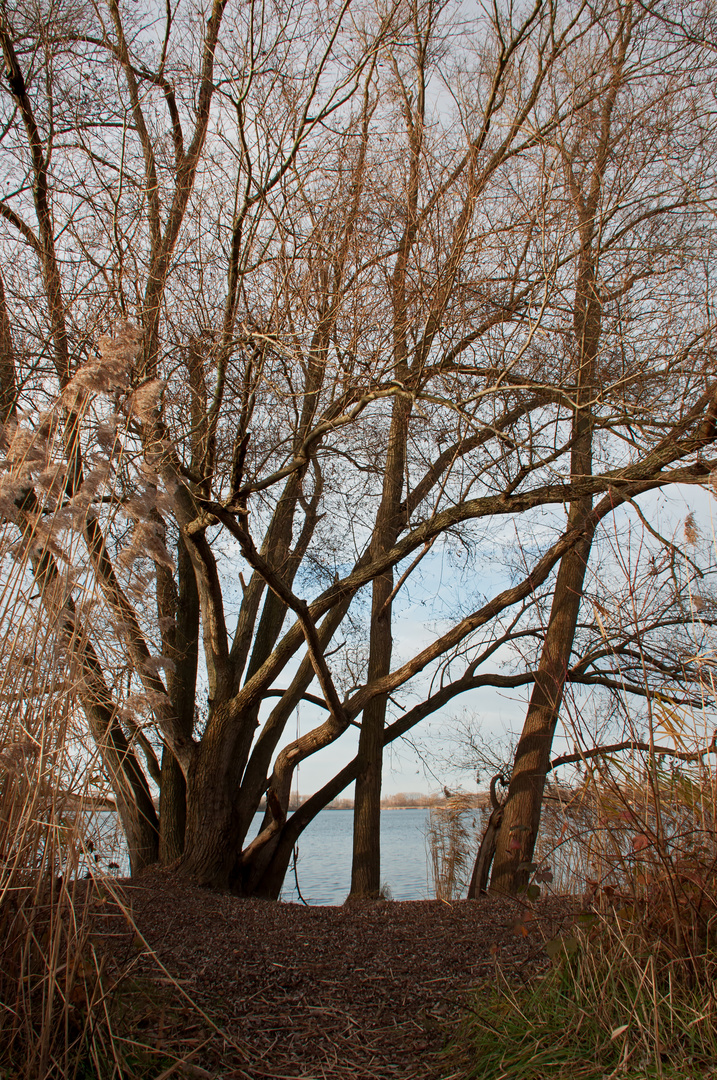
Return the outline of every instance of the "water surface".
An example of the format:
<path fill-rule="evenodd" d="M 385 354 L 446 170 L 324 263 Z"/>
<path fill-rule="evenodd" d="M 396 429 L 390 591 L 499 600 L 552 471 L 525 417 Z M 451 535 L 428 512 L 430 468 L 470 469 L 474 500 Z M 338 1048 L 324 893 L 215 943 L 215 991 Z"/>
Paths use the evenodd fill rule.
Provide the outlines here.
<path fill-rule="evenodd" d="M 296 873 L 302 896 L 310 904 L 334 905 L 343 903 L 350 889 L 353 818 L 353 810 L 323 810 L 309 825 L 299 839 Z M 425 900 L 429 894 L 427 875 L 426 833 L 429 810 L 423 809 L 384 809 L 381 814 L 381 880 L 395 900 Z M 282 899 L 289 902 L 299 901 L 294 872 L 290 866 L 282 893 Z"/>
<path fill-rule="evenodd" d="M 296 869 L 290 864 L 281 898 L 288 902 L 300 902 L 297 884 L 306 903 L 317 905 L 337 905 L 343 903 L 350 890 L 353 822 L 353 810 L 323 810 L 302 833 L 297 846 Z M 385 809 L 381 813 L 381 881 L 394 900 L 419 900 L 429 897 L 426 839 L 429 811 L 422 809 Z M 88 854 L 82 863 L 81 871 L 104 871 L 120 877 L 128 875 L 129 867 L 126 849 L 115 813 L 100 812 L 93 816 L 93 825 L 89 831 L 97 856 Z M 258 831 L 263 815 L 256 814 L 251 836 Z"/>

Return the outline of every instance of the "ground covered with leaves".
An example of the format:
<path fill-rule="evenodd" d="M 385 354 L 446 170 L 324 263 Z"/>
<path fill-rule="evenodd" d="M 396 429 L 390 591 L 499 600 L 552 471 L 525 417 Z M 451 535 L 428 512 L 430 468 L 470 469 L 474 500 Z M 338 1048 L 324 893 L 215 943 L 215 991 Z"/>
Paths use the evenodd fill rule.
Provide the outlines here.
<path fill-rule="evenodd" d="M 121 893 L 131 924 L 111 906 L 97 917 L 95 942 L 110 954 L 110 963 L 122 977 L 117 1000 L 125 1005 L 124 1029 L 156 1052 L 159 1074 L 193 1077 L 341 1080 L 356 1076 L 366 1080 L 422 1080 L 448 1074 L 440 1053 L 469 1001 L 469 993 L 493 978 L 497 966 L 518 980 L 526 979 L 547 961 L 543 942 L 554 937 L 569 918 L 566 906 L 556 901 L 529 907 L 501 897 L 448 903 L 438 901 L 349 903 L 339 907 L 312 907 L 238 898 L 177 883 L 168 874 L 152 873 L 122 886 Z"/>

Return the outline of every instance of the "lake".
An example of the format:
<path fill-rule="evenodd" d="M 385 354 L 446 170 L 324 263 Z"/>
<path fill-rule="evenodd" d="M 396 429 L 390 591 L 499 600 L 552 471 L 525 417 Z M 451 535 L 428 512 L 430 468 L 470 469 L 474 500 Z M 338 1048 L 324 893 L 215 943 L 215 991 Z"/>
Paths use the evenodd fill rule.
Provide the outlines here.
<path fill-rule="evenodd" d="M 308 903 L 316 905 L 338 905 L 343 903 L 350 889 L 353 822 L 353 810 L 323 810 L 309 825 L 299 839 L 296 873 L 302 895 Z M 431 893 L 428 882 L 426 832 L 429 820 L 429 810 L 423 809 L 388 809 L 381 812 L 381 880 L 395 900 L 415 900 L 427 898 Z M 100 812 L 94 819 L 96 828 L 90 831 L 96 850 L 102 852 L 101 866 L 113 862 L 118 876 L 126 875 L 129 871 L 126 849 L 114 814 Z M 290 865 L 281 898 L 288 902 L 300 902 L 293 869 Z M 91 868 L 95 873 L 98 868 L 92 856 L 81 864 L 81 871 Z M 252 836 L 257 831 L 264 815 L 256 814 Z"/>
<path fill-rule="evenodd" d="M 297 874 L 302 896 L 310 904 L 337 905 L 343 903 L 350 889 L 353 824 L 353 810 L 323 810 L 307 827 L 298 842 Z M 381 812 L 381 880 L 389 889 L 393 900 L 411 900 L 426 899 L 429 895 L 426 837 L 429 813 L 428 809 L 388 809 Z M 291 866 L 280 898 L 288 902 L 300 902 Z M 261 818 L 257 814 L 257 827 Z"/>

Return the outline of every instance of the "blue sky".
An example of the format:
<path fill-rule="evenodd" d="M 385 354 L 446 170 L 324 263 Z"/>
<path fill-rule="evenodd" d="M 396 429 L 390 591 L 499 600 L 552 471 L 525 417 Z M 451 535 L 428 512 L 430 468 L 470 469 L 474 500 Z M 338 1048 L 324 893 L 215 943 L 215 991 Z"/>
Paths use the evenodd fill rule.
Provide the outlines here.
<path fill-rule="evenodd" d="M 434 791 L 445 783 L 452 787 L 460 784 L 469 790 L 476 786 L 473 771 L 449 769 L 439 761 L 451 742 L 450 733 L 458 728 L 452 718 L 473 716 L 485 739 L 507 747 L 521 731 L 529 691 L 525 688 L 506 690 L 483 688 L 466 693 L 416 727 L 410 735 L 428 756 L 429 769 L 410 743 L 398 739 L 386 752 L 383 786 L 384 794 Z M 394 640 L 395 660 L 411 655 L 434 637 L 440 623 L 434 606 L 426 601 L 440 591 L 448 609 L 461 587 L 461 575 L 448 563 L 444 552 L 438 551 L 421 564 L 416 583 L 398 608 Z M 668 490 L 643 496 L 639 501 L 644 514 L 658 523 L 664 534 L 680 533 L 685 517 L 692 511 L 704 539 L 715 538 L 714 497 L 703 489 L 692 487 L 673 487 Z M 341 739 L 301 764 L 298 776 L 299 791 L 303 795 L 311 794 L 352 757 L 356 750 L 358 731 L 353 726 Z M 322 720 L 326 714 L 305 702 L 289 723 L 282 745 L 295 739 L 298 730 L 303 733 Z M 502 570 L 483 585 L 498 588 L 505 583 Z M 510 657 L 504 649 L 491 662 L 495 668 Z M 571 739 L 557 738 L 556 752 L 569 747 Z M 587 701 L 585 694 L 577 696 L 581 704 Z M 418 693 L 414 692 L 409 703 L 418 700 Z"/>

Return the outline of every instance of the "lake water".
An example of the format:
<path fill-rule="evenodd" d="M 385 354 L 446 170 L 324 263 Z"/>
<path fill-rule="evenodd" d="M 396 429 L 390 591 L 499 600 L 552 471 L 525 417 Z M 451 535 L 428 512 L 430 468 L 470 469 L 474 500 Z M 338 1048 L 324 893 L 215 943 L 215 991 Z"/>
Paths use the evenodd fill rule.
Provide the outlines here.
<path fill-rule="evenodd" d="M 353 822 L 353 810 L 323 810 L 309 825 L 299 839 L 296 872 L 302 896 L 308 903 L 318 905 L 338 905 L 343 903 L 350 889 Z M 390 809 L 381 812 L 381 880 L 395 900 L 417 900 L 429 897 L 426 834 L 429 818 L 428 809 Z M 114 814 L 101 813 L 94 819 L 95 825 L 89 834 L 94 837 L 95 850 L 103 852 L 99 866 L 90 855 L 80 870 L 105 868 L 114 862 L 114 873 L 124 877 L 129 871 L 126 849 Z M 293 869 L 290 864 L 281 898 L 288 902 L 300 902 Z M 256 814 L 253 833 L 257 832 L 263 815 Z"/>
<path fill-rule="evenodd" d="M 305 830 L 298 842 L 297 873 L 301 894 L 309 904 L 337 905 L 343 903 L 350 889 L 353 822 L 353 810 L 325 810 L 318 815 Z M 426 837 L 429 811 L 425 809 L 390 809 L 381 812 L 381 880 L 389 889 L 393 900 L 411 900 L 426 899 L 429 895 Z M 290 866 L 281 898 L 288 902 L 299 902 L 293 870 Z"/>

